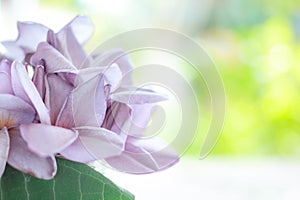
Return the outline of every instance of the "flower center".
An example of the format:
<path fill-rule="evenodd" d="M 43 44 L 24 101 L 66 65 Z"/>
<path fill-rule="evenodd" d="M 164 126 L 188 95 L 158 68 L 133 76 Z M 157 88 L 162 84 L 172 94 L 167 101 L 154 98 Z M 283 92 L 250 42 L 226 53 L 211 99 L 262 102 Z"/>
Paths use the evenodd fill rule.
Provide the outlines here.
<path fill-rule="evenodd" d="M 10 128 L 15 126 L 16 125 L 16 121 L 12 118 L 8 116 L 3 116 L 3 115 L 1 116 L 0 114 L 0 130 L 5 127 L 9 129 Z"/>

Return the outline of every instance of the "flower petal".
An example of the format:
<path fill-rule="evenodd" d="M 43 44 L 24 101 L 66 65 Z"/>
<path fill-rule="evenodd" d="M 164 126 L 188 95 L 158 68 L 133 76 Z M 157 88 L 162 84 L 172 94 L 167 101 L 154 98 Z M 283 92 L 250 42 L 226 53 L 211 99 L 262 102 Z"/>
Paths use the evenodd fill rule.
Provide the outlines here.
<path fill-rule="evenodd" d="M 10 73 L 11 69 L 11 64 L 10 62 L 6 60 L 2 60 L 0 64 L 0 78 L 1 82 L 0 89 L 0 93 L 13 94 L 13 92 L 11 82 L 11 77 Z"/>
<path fill-rule="evenodd" d="M 67 128 L 71 129 L 75 127 L 74 115 L 73 110 L 73 100 L 72 95 L 69 95 L 69 96 L 64 103 L 57 117 L 57 119 L 55 123 L 56 126 Z"/>
<path fill-rule="evenodd" d="M 28 123 L 32 122 L 35 116 L 35 110 L 28 104 L 21 99 L 15 96 L 8 94 L 0 94 L 0 127 L 5 127 L 9 128 L 17 126 L 22 123 Z"/>
<path fill-rule="evenodd" d="M 96 56 L 96 57 L 92 63 L 92 66 L 109 66 L 115 63 L 118 65 L 122 73 L 122 84 L 126 85 L 130 85 L 132 81 L 131 73 L 133 69 L 133 64 L 130 59 L 129 55 L 125 52 L 121 50 L 117 49 L 115 50 L 113 50 L 102 53 L 101 54 Z"/>
<path fill-rule="evenodd" d="M 45 79 L 44 81 L 45 71 L 44 66 L 40 65 L 37 65 L 34 70 L 33 82 L 42 99 L 44 99 L 45 95 Z"/>
<path fill-rule="evenodd" d="M 132 105 L 130 106 L 132 110 L 130 120 L 132 125 L 130 130 L 128 130 L 128 134 L 133 136 L 138 134 L 139 135 L 147 126 L 151 117 L 151 112 L 153 108 L 154 104 L 146 104 L 144 105 Z"/>
<path fill-rule="evenodd" d="M 151 116 L 151 114 L 154 104 L 134 105 L 130 105 L 130 106 L 126 104 L 117 102 L 113 102 L 111 106 L 108 108 L 105 120 L 104 119 L 103 127 L 104 127 L 117 133 L 120 134 L 120 133 L 137 137 L 140 137 L 144 130 L 147 126 Z"/>
<path fill-rule="evenodd" d="M 47 42 L 52 46 L 57 49 L 59 48 L 59 43 L 57 39 L 56 35 L 53 30 L 48 30 L 47 35 Z"/>
<path fill-rule="evenodd" d="M 112 102 L 112 104 L 108 107 L 104 121 L 102 125 L 102 127 L 103 127 L 114 132 L 121 135 L 123 127 L 130 117 L 131 109 L 125 104 L 117 102 Z"/>
<path fill-rule="evenodd" d="M 0 72 L 0 78 L 1 82 L 0 89 L 0 95 L 1 93 L 4 94 L 13 94 L 12 88 L 10 80 L 10 78 L 6 73 Z"/>
<path fill-rule="evenodd" d="M 68 72 L 74 73 L 78 72 L 75 66 L 69 61 L 57 50 L 46 42 L 41 42 L 38 46 L 36 51 L 32 56 L 30 60 L 30 63 L 35 66 L 39 64 L 41 64 L 40 63 L 42 59 L 45 63 L 45 69 L 46 73 Z"/>
<path fill-rule="evenodd" d="M 3 43 L 2 41 L 0 45 L 4 47 L 5 51 L 0 53 L 3 54 L 5 58 L 12 60 L 17 60 L 21 62 L 23 61 L 25 57 L 25 53 L 24 52 L 15 42 L 9 41 L 4 41 Z"/>
<path fill-rule="evenodd" d="M 6 163 L 8 158 L 9 148 L 10 145 L 8 144 L 10 143 L 9 138 L 8 132 L 6 127 L 4 127 L 4 128 L 0 130 L 0 162 L 0 179 L 5 169 Z"/>
<path fill-rule="evenodd" d="M 106 110 L 106 94 L 105 89 L 103 84 L 103 80 L 102 76 L 97 76 L 82 84 L 72 91 L 71 95 L 69 96 L 68 101 L 65 105 L 60 116 L 59 116 L 57 125 L 69 124 L 69 121 L 73 118 L 69 115 L 72 114 L 75 123 L 74 126 L 91 126 L 100 127 L 104 119 Z"/>
<path fill-rule="evenodd" d="M 130 88 L 130 90 L 125 90 L 116 92 L 110 95 L 110 97 L 112 100 L 127 104 L 131 105 L 136 104 L 143 104 L 156 103 L 167 99 L 167 97 L 163 96 L 163 95 L 150 90 L 139 88 L 134 88 L 136 89 Z"/>
<path fill-rule="evenodd" d="M 46 86 L 45 103 L 49 109 L 51 120 L 51 124 L 55 124 L 57 120 L 59 114 L 66 100 L 70 93 L 73 88 L 70 84 L 65 81 L 59 76 L 55 74 L 48 74 L 46 80 Z"/>
<path fill-rule="evenodd" d="M 17 26 L 18 26 L 19 35 L 16 41 L 17 44 L 24 49 L 25 53 L 31 53 L 35 51 L 38 44 L 43 41 L 47 41 L 46 40 L 47 33 L 49 29 L 43 25 L 41 24 L 30 22 L 18 22 Z"/>
<path fill-rule="evenodd" d="M 92 35 L 94 31 L 93 25 L 89 17 L 85 16 L 78 16 L 76 17 L 57 33 L 57 37 L 60 39 L 66 30 L 71 29 L 76 39 L 79 43 L 79 44 L 83 45 L 89 40 Z"/>
<path fill-rule="evenodd" d="M 28 103 L 32 104 L 36 110 L 38 115 L 41 122 L 46 124 L 50 124 L 50 117 L 47 109 L 41 97 L 38 92 L 33 83 L 30 79 L 25 68 L 21 63 L 17 62 L 13 62 L 12 65 L 12 69 L 11 73 L 12 79 L 12 85 L 14 92 L 17 96 L 21 98 Z"/>
<path fill-rule="evenodd" d="M 41 179 L 51 179 L 55 176 L 57 169 L 56 161 L 54 156 L 45 157 L 41 157 L 37 155 L 28 149 L 27 145 L 20 135 L 19 130 L 17 129 L 11 129 L 9 134 L 10 138 L 10 149 L 8 159 L 8 163 L 13 167 L 25 173 L 31 174 L 31 175 Z"/>
<path fill-rule="evenodd" d="M 77 88 L 73 93 L 73 102 L 74 118 L 76 126 L 96 126 L 100 127 L 104 119 L 107 106 L 106 105 L 106 99 L 107 99 L 105 90 L 104 85 L 104 81 L 102 76 L 98 76 L 86 82 Z M 90 102 L 83 107 L 82 102 Z"/>
<path fill-rule="evenodd" d="M 178 162 L 179 158 L 178 154 L 174 149 L 161 139 L 155 138 L 148 139 L 142 140 L 135 139 L 131 137 L 128 137 L 124 151 L 121 155 L 105 159 L 108 164 L 120 171 L 133 174 L 140 174 L 151 173 L 163 170 L 170 167 Z"/>
<path fill-rule="evenodd" d="M 79 70 L 77 78 L 75 84 L 77 86 L 95 77 L 95 76 L 99 76 L 100 74 L 104 74 L 103 73 L 107 67 L 89 67 L 87 68 L 81 69 Z"/>
<path fill-rule="evenodd" d="M 84 162 L 84 163 L 93 161 L 118 155 L 123 151 L 124 147 L 124 139 L 115 133 L 103 128 L 91 127 L 79 127 L 76 129 L 79 133 L 79 138 L 71 145 L 62 151 L 61 154 L 68 159 L 80 162 Z"/>
<path fill-rule="evenodd" d="M 63 128 L 60 127 L 42 124 L 30 123 L 32 124 L 24 124 L 20 125 L 20 133 L 22 137 L 27 143 L 30 150 L 34 152 L 41 157 L 45 157 L 53 155 L 61 151 L 68 146 L 73 143 L 78 136 L 78 132 Z"/>
<path fill-rule="evenodd" d="M 0 72 L 2 72 L 8 74 L 10 77 L 11 69 L 11 62 L 7 60 L 5 60 L 5 59 L 1 61 L 0 66 Z"/>
<path fill-rule="evenodd" d="M 88 57 L 80 43 L 76 39 L 72 30 L 71 27 L 67 27 L 69 28 L 65 28 L 64 31 L 59 34 L 60 37 L 58 41 L 59 41 L 57 47 L 58 51 L 62 53 L 71 63 L 79 69 L 79 68 L 88 64 L 84 62 L 88 62 Z"/>
<path fill-rule="evenodd" d="M 121 82 L 122 78 L 122 74 L 117 64 L 113 64 L 108 67 L 107 66 L 103 67 L 99 66 L 84 68 L 79 71 L 77 80 L 76 81 L 76 85 L 78 85 L 92 78 L 101 74 L 105 75 L 104 76 L 105 81 L 105 85 L 110 85 L 111 89 L 111 92 L 115 91 Z"/>

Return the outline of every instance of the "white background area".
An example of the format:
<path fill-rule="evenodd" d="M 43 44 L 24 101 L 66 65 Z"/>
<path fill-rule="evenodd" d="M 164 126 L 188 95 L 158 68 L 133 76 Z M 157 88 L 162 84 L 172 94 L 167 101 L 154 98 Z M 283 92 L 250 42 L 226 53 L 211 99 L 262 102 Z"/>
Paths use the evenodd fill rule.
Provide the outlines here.
<path fill-rule="evenodd" d="M 137 200 L 194 200 L 202 199 L 205 200 L 296 200 L 300 199 L 300 163 L 292 159 L 276 158 L 236 158 L 211 157 L 201 160 L 186 158 L 182 159 L 178 164 L 164 171 L 152 174 L 142 175 L 130 175 L 118 172 L 108 169 L 104 169 L 104 175 L 110 178 L 121 187 L 125 188 L 135 195 Z"/>

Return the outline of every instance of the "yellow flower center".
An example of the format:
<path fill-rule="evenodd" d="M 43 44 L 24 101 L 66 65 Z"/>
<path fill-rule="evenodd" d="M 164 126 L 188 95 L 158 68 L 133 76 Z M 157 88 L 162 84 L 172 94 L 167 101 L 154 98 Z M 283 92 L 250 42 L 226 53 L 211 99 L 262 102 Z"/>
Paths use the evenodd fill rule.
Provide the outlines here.
<path fill-rule="evenodd" d="M 13 118 L 8 115 L 1 115 L 0 113 L 0 129 L 4 128 L 4 127 L 8 128 L 8 129 L 13 127 L 16 126 L 16 122 Z"/>

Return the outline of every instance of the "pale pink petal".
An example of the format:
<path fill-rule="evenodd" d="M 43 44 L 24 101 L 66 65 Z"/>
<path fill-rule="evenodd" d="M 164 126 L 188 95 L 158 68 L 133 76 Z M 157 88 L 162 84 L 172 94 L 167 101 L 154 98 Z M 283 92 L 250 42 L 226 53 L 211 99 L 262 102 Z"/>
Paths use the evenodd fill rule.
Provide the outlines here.
<path fill-rule="evenodd" d="M 154 105 L 152 104 L 146 104 L 142 105 L 131 105 L 130 108 L 131 110 L 130 117 L 128 117 L 126 122 L 123 126 L 122 129 L 122 133 L 126 134 L 131 136 L 138 137 L 142 136 L 143 133 L 147 127 L 152 113 L 151 114 Z"/>
<path fill-rule="evenodd" d="M 147 89 L 126 88 L 122 88 L 110 95 L 110 96 L 113 101 L 112 105 L 108 109 L 104 123 L 103 127 L 105 127 L 117 133 L 121 133 L 133 136 L 141 136 L 144 130 L 147 126 L 150 119 L 153 106 L 158 102 L 166 99 L 166 97 Z"/>
<path fill-rule="evenodd" d="M 10 77 L 7 73 L 3 72 L 0 72 L 0 78 L 1 82 L 0 89 L 0 95 L 1 93 L 4 94 L 13 94 L 13 92 Z"/>
<path fill-rule="evenodd" d="M 72 131 L 72 130 L 50 125 L 32 123 L 30 124 L 24 124 L 20 125 L 20 131 L 22 138 L 26 141 L 28 146 L 30 150 L 34 152 L 41 157 L 45 157 L 53 155 L 61 151 L 68 146 L 73 143 L 78 136 L 77 131 Z"/>
<path fill-rule="evenodd" d="M 113 92 L 120 86 L 122 79 L 122 73 L 118 65 L 114 63 L 115 64 L 113 64 L 106 68 L 104 72 L 105 84 L 109 84 L 111 87 L 111 92 Z"/>
<path fill-rule="evenodd" d="M 56 35 L 53 30 L 49 30 L 47 34 L 47 42 L 52 46 L 57 49 L 59 48 L 59 43 L 57 39 Z"/>
<path fill-rule="evenodd" d="M 133 105 L 129 105 L 117 102 L 113 102 L 111 106 L 108 108 L 103 126 L 104 127 L 115 132 L 119 134 L 121 133 L 137 137 L 140 137 L 144 130 L 147 126 L 151 116 L 151 114 L 154 104 L 149 104 L 139 105 L 141 104 Z"/>
<path fill-rule="evenodd" d="M 89 17 L 85 16 L 78 16 L 76 17 L 57 33 L 57 37 L 60 39 L 64 33 L 67 29 L 71 29 L 76 39 L 79 43 L 79 44 L 84 45 L 91 37 L 94 31 L 93 25 Z"/>
<path fill-rule="evenodd" d="M 59 76 L 55 74 L 48 74 L 46 80 L 46 88 L 45 103 L 48 108 L 49 108 L 51 120 L 51 124 L 55 124 L 57 120 L 57 118 L 63 106 L 73 87 Z"/>
<path fill-rule="evenodd" d="M 9 137 L 6 126 L 0 130 L 0 177 L 1 177 L 5 169 L 6 164 L 8 157 L 10 143 L 9 138 Z"/>
<path fill-rule="evenodd" d="M 16 43 L 24 49 L 25 53 L 30 53 L 35 51 L 39 43 L 46 40 L 47 33 L 49 29 L 43 25 L 37 23 L 29 22 L 18 22 L 17 26 L 18 26 L 19 35 L 17 41 L 16 39 Z"/>
<path fill-rule="evenodd" d="M 102 76 L 98 76 L 77 87 L 73 94 L 73 105 L 74 117 L 76 126 L 96 126 L 100 127 L 104 119 L 106 110 L 106 92 L 104 86 L 104 81 Z M 90 102 L 86 104 L 82 104 L 82 102 Z"/>
<path fill-rule="evenodd" d="M 57 50 L 46 42 L 41 42 L 38 46 L 36 51 L 32 56 L 30 62 L 33 66 L 40 64 L 40 63 L 42 59 L 45 64 L 45 69 L 46 73 L 68 72 L 77 73 L 77 70 L 75 66 L 69 61 Z"/>
<path fill-rule="evenodd" d="M 6 59 L 2 60 L 1 59 L 0 68 L 0 72 L 2 72 L 8 74 L 10 77 L 11 69 L 11 61 L 5 60 Z"/>
<path fill-rule="evenodd" d="M 77 85 L 86 81 L 92 78 L 101 74 L 104 74 L 105 85 L 110 85 L 111 89 L 111 92 L 115 91 L 121 82 L 122 78 L 122 74 L 117 64 L 113 64 L 108 67 L 107 66 L 103 67 L 99 66 L 90 67 L 81 69 L 78 74 L 78 78 L 76 84 Z"/>
<path fill-rule="evenodd" d="M 75 127 L 74 115 L 73 110 L 73 100 L 72 95 L 69 95 L 69 96 L 66 100 L 62 106 L 62 107 L 57 117 L 57 119 L 55 123 L 55 125 L 61 127 L 68 128 L 70 129 Z"/>
<path fill-rule="evenodd" d="M 54 156 L 45 157 L 41 157 L 29 150 L 25 141 L 21 137 L 18 129 L 12 129 L 9 131 L 10 141 L 10 149 L 8 159 L 8 163 L 13 167 L 25 173 L 27 173 L 38 178 L 43 179 L 51 179 L 55 176 L 57 169 L 56 161 Z"/>
<path fill-rule="evenodd" d="M 0 93 L 13 94 L 13 92 L 11 82 L 11 62 L 7 60 L 2 60 L 0 63 L 0 78 L 1 82 L 0 89 Z"/>
<path fill-rule="evenodd" d="M 79 132 L 79 136 L 77 141 L 60 153 L 68 159 L 80 162 L 89 162 L 113 156 L 119 155 L 123 151 L 124 147 L 124 139 L 115 133 L 103 128 L 91 127 L 79 127 L 75 129 Z"/>
<path fill-rule="evenodd" d="M 102 127 L 103 127 L 114 132 L 118 134 L 121 134 L 124 127 L 126 123 L 130 117 L 131 113 L 131 109 L 125 104 L 117 102 L 112 102 L 112 103 L 108 108 L 106 114 L 105 119 L 102 125 Z"/>
<path fill-rule="evenodd" d="M 70 160 L 83 163 L 88 163 L 96 160 L 96 159 L 93 155 L 89 153 L 85 147 L 86 146 L 83 146 L 79 138 L 79 136 L 75 141 L 74 143 L 73 143 L 65 149 L 59 153 L 61 154 L 61 155 Z"/>
<path fill-rule="evenodd" d="M 0 45 L 4 47 L 4 52 L 1 52 L 1 54 L 3 54 L 5 58 L 12 60 L 17 60 L 21 62 L 24 61 L 25 55 L 24 51 L 14 42 L 10 41 L 4 41 L 3 43 L 2 41 Z"/>
<path fill-rule="evenodd" d="M 85 82 L 72 91 L 71 95 L 69 96 L 68 100 L 59 117 L 57 121 L 57 125 L 61 126 L 67 123 L 68 124 L 70 120 L 74 119 L 75 126 L 91 126 L 100 127 L 104 119 L 106 110 L 106 98 L 105 89 L 103 84 L 103 80 L 102 76 L 97 76 Z M 70 116 L 70 112 L 74 116 L 72 117 Z M 67 115 L 68 117 L 64 116 Z"/>
<path fill-rule="evenodd" d="M 89 67 L 87 68 L 81 69 L 79 70 L 77 78 L 75 84 L 77 86 L 95 77 L 96 76 L 100 76 L 98 75 L 103 74 L 104 70 L 108 67 Z"/>
<path fill-rule="evenodd" d="M 31 106 L 21 99 L 15 96 L 8 94 L 0 94 L 0 127 L 7 126 L 5 127 L 9 128 L 17 126 L 22 123 L 28 123 L 32 122 L 35 116 L 35 111 Z"/>
<path fill-rule="evenodd" d="M 72 64 L 78 68 L 79 68 L 82 66 L 88 65 L 88 57 L 80 43 L 76 39 L 72 30 L 71 27 L 69 27 L 65 29 L 65 31 L 60 33 L 60 38 L 59 38 L 57 47 L 58 51 L 62 53 L 68 60 L 72 62 Z"/>
<path fill-rule="evenodd" d="M 25 101 L 30 104 L 32 104 L 26 92 L 22 82 L 20 81 L 23 79 L 28 79 L 30 80 L 25 67 L 24 65 L 16 61 L 12 63 L 11 68 L 11 79 L 13 91 L 15 95 L 19 97 Z M 25 82 L 24 80 L 23 82 Z M 33 86 L 34 88 L 34 85 Z"/>
<path fill-rule="evenodd" d="M 106 105 L 106 97 L 104 85 L 104 81 L 102 76 L 98 76 L 86 82 L 79 86 L 74 90 L 72 94 L 73 98 L 73 104 L 74 118 L 76 126 L 96 126 L 100 127 L 104 119 L 107 106 Z M 84 105 L 82 103 L 84 102 L 89 102 Z"/>
<path fill-rule="evenodd" d="M 38 115 L 41 122 L 46 124 L 50 124 L 50 117 L 47 109 L 41 97 L 38 92 L 33 83 L 30 79 L 25 68 L 21 63 L 17 62 L 13 62 L 12 65 L 12 69 L 11 73 L 12 79 L 12 86 L 15 94 L 19 97 L 26 101 L 28 103 L 32 104 L 36 110 Z"/>
<path fill-rule="evenodd" d="M 148 139 L 143 140 L 143 139 L 138 140 L 131 137 L 128 137 L 124 151 L 121 155 L 105 159 L 108 164 L 120 171 L 133 174 L 140 174 L 151 173 L 163 170 L 170 167 L 179 161 L 179 157 L 176 151 L 170 146 L 165 142 L 160 139 L 156 138 Z"/>
<path fill-rule="evenodd" d="M 56 73 L 58 75 L 63 79 L 72 85 L 75 86 L 75 84 L 78 74 L 77 74 L 78 72 L 75 73 L 71 72 L 60 72 Z"/>
<path fill-rule="evenodd" d="M 116 49 L 117 50 L 113 50 L 101 53 L 101 54 L 96 56 L 96 57 L 92 63 L 92 66 L 109 66 L 115 63 L 118 65 L 122 73 L 122 84 L 126 85 L 130 85 L 132 81 L 132 76 L 133 64 L 128 54 L 122 50 Z"/>
<path fill-rule="evenodd" d="M 44 66 L 40 65 L 37 65 L 34 70 L 33 82 L 42 99 L 44 99 L 45 95 L 45 81 L 44 79 L 45 75 L 45 71 Z"/>
<path fill-rule="evenodd" d="M 167 97 L 163 95 L 153 91 L 145 90 L 141 88 L 132 89 L 132 88 L 129 90 L 123 90 L 125 91 L 116 92 L 110 95 L 110 97 L 112 100 L 127 104 L 131 105 L 136 104 L 148 104 L 157 103 L 161 101 L 163 101 L 167 99 Z"/>

